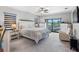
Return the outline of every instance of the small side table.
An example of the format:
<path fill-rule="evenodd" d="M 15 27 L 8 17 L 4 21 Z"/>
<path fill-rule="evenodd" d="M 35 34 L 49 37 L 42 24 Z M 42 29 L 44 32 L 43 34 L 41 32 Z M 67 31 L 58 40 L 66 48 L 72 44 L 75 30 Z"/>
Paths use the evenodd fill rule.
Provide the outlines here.
<path fill-rule="evenodd" d="M 11 36 L 11 40 L 15 39 L 19 39 L 19 31 L 17 30 L 18 31 L 14 31 L 10 32 Z"/>

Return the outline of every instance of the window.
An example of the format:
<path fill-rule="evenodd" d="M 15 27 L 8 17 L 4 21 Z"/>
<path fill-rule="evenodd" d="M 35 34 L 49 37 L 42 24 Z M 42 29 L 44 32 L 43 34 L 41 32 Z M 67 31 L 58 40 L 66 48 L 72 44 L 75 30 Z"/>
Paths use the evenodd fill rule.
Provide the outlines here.
<path fill-rule="evenodd" d="M 16 25 L 16 14 L 15 14 L 4 12 L 4 25 L 5 29 L 12 29 L 11 26 L 11 25 L 15 23 Z"/>

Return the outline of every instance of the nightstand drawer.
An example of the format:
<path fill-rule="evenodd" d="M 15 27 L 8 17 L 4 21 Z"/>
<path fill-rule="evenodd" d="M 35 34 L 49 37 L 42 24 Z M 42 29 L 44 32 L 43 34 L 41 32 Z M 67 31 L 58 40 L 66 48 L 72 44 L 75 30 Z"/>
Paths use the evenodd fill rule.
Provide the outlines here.
<path fill-rule="evenodd" d="M 15 31 L 9 33 L 11 34 L 10 37 L 11 35 L 11 40 L 16 39 L 20 38 L 19 37 L 19 32 L 13 32 Z"/>

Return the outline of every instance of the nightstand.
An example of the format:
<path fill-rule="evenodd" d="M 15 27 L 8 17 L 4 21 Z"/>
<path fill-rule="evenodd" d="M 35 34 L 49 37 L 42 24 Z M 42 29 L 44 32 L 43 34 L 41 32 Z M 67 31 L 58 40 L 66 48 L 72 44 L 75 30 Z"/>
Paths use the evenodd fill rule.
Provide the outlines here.
<path fill-rule="evenodd" d="M 10 32 L 11 38 L 11 40 L 18 39 L 19 39 L 19 31 L 12 31 Z"/>

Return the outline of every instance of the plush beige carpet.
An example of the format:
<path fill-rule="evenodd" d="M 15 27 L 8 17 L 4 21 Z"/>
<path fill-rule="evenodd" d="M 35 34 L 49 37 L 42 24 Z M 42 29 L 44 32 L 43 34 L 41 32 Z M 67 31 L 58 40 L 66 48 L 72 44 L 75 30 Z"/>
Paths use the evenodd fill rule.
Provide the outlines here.
<path fill-rule="evenodd" d="M 62 43 L 59 39 L 59 34 L 57 33 L 50 33 L 48 38 L 46 39 L 41 40 L 41 41 L 37 44 L 33 41 L 29 39 L 25 38 L 16 39 L 11 41 L 10 44 L 10 51 L 13 52 L 72 52 L 69 47 L 68 47 Z"/>

